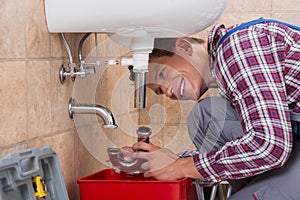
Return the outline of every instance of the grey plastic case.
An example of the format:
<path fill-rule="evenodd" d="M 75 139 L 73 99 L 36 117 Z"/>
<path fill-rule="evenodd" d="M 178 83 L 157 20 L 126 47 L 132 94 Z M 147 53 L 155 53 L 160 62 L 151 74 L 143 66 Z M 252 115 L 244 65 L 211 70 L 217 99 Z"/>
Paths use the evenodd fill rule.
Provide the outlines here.
<path fill-rule="evenodd" d="M 46 146 L 40 149 L 36 148 L 30 149 L 11 154 L 5 155 L 0 161 L 0 200 L 37 200 L 41 199 L 46 200 L 69 200 L 58 160 L 55 152 L 51 148 L 50 146 Z"/>

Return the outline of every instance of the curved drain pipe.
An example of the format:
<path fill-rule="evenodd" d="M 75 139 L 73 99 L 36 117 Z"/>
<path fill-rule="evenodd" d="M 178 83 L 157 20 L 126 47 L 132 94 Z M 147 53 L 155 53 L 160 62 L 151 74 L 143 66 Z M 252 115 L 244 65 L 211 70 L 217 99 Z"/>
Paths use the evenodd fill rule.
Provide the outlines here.
<path fill-rule="evenodd" d="M 147 160 L 143 159 L 137 159 L 137 158 L 131 161 L 126 161 L 123 156 L 120 149 L 116 147 L 109 147 L 107 150 L 108 155 L 113 166 L 119 168 L 120 170 L 120 171 L 131 174 L 137 173 L 141 173 L 145 171 L 141 167 L 142 163 L 143 163 Z"/>

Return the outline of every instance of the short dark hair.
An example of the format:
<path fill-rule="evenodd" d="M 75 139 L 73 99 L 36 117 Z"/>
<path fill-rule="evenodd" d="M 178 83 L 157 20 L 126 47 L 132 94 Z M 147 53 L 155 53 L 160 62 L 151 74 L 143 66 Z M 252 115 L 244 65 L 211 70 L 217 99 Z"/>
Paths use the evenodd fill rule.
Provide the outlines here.
<path fill-rule="evenodd" d="M 178 38 L 155 38 L 154 43 L 154 47 L 151 53 L 149 54 L 149 58 L 158 58 L 164 56 L 169 56 L 169 57 L 173 56 L 175 51 L 175 47 L 176 41 Z M 183 39 L 185 39 L 192 43 L 197 43 L 201 44 L 205 42 L 203 39 L 196 38 L 192 37 L 183 37 Z M 132 81 L 136 80 L 133 72 L 133 66 L 129 66 L 128 68 L 130 72 L 130 77 L 128 78 Z"/>
<path fill-rule="evenodd" d="M 171 56 L 173 56 L 175 51 L 175 47 L 176 41 L 178 38 L 155 38 L 154 43 L 154 48 L 150 54 L 149 53 L 150 59 L 154 57 Z M 197 43 L 201 44 L 205 42 L 204 40 L 198 38 L 190 37 L 184 37 L 182 38 L 192 43 Z"/>

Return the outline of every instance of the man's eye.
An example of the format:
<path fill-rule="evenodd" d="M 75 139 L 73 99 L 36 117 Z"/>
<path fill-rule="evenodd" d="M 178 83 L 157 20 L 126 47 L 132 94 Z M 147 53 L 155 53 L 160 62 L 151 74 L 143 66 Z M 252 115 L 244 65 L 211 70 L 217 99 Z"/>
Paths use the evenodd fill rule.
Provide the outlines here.
<path fill-rule="evenodd" d="M 167 68 L 164 67 L 159 73 L 159 78 L 163 78 L 162 79 L 164 78 L 165 70 Z"/>

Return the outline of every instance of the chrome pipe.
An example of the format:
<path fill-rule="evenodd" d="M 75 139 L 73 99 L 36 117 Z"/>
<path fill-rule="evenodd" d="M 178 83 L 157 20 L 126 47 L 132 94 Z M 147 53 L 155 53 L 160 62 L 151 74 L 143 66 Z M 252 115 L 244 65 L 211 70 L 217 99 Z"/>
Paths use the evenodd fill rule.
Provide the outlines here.
<path fill-rule="evenodd" d="M 114 167 L 116 167 L 121 171 L 130 174 L 144 173 L 142 172 L 146 171 L 142 169 L 141 166 L 146 160 L 144 159 L 140 159 L 136 158 L 130 161 L 126 161 L 124 158 L 120 149 L 116 147 L 109 147 L 107 150 L 107 151 L 110 161 Z"/>
<path fill-rule="evenodd" d="M 70 98 L 69 103 L 68 110 L 69 108 L 69 115 L 72 120 L 74 118 L 74 114 L 96 114 L 101 117 L 104 122 L 103 127 L 104 128 L 117 128 L 114 118 L 111 112 L 106 108 L 100 105 L 94 104 L 90 104 L 76 103 L 76 100 L 72 98 Z"/>
<path fill-rule="evenodd" d="M 146 73 L 136 72 L 135 73 L 135 86 L 134 103 L 134 107 L 137 108 L 145 108 L 146 90 Z"/>
<path fill-rule="evenodd" d="M 73 59 L 69 44 L 68 43 L 65 37 L 64 33 L 61 33 L 61 38 L 62 36 L 63 43 L 65 47 L 69 58 L 69 62 L 72 63 L 73 63 Z"/>
<path fill-rule="evenodd" d="M 78 51 L 78 56 L 80 63 L 81 63 L 83 59 L 82 54 L 82 47 L 85 41 L 89 36 L 91 33 L 86 33 L 82 38 L 80 41 Z"/>

